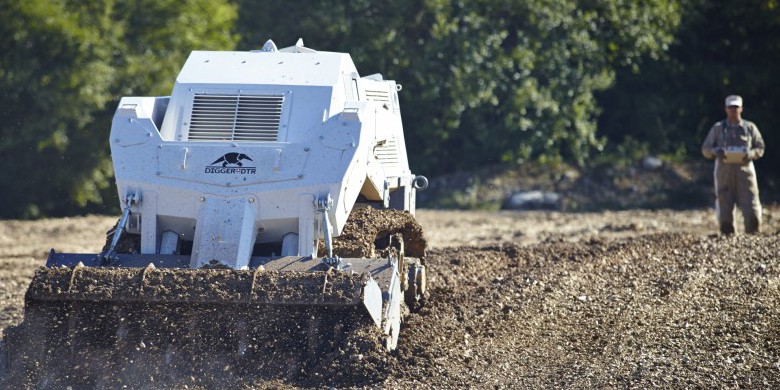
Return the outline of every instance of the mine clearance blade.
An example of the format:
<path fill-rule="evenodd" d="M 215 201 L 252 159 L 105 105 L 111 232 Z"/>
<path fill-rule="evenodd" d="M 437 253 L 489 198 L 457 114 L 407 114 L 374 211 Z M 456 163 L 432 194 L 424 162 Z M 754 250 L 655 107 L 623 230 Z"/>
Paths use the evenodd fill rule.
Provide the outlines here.
<path fill-rule="evenodd" d="M 294 257 L 252 260 L 259 265 L 249 270 L 162 268 L 149 263 L 146 267 L 100 267 L 84 265 L 83 261 L 88 255 L 51 253 L 48 261 L 60 265 L 38 269 L 25 297 L 25 322 L 18 328 L 10 329 L 7 340 L 9 372 L 18 376 L 8 383 L 24 383 L 43 388 L 71 385 L 95 386 L 95 378 L 112 377 L 121 373 L 106 371 L 106 367 L 120 366 L 125 370 L 131 355 L 138 360 L 153 361 L 171 371 L 203 370 L 215 361 L 228 365 L 254 364 L 262 360 L 279 359 L 306 367 L 307 361 L 315 361 L 339 346 L 354 329 L 376 329 L 385 335 L 385 348 L 393 349 L 397 341 L 403 297 L 398 276 L 398 259 L 343 258 L 344 269 L 336 270 L 323 264 L 321 259 Z M 126 264 L 154 260 L 161 264 L 176 264 L 175 256 L 120 255 Z M 85 382 L 73 381 L 80 375 L 90 379 Z M 92 255 L 92 261 L 101 261 L 99 257 Z M 62 265 L 76 261 L 76 266 Z"/>
<path fill-rule="evenodd" d="M 26 301 L 33 301 L 142 302 L 164 304 L 192 303 L 197 304 L 237 304 L 355 306 L 355 310 L 364 310 L 379 327 L 381 320 L 382 292 L 377 281 L 383 284 L 387 292 L 395 268 L 391 261 L 378 261 L 374 259 L 344 259 L 350 264 L 347 272 L 335 270 L 326 266 L 318 259 L 291 257 L 265 261 L 257 268 L 248 270 L 212 269 L 158 268 L 151 262 L 145 267 L 100 267 L 88 266 L 80 262 L 71 267 L 40 268 L 36 273 L 26 295 Z M 62 261 L 82 259 L 85 255 L 52 253 L 50 257 Z M 146 255 L 120 255 L 128 263 L 134 263 L 129 259 L 135 257 L 137 262 L 141 262 Z M 171 262 L 176 262 L 175 256 L 163 256 Z"/>

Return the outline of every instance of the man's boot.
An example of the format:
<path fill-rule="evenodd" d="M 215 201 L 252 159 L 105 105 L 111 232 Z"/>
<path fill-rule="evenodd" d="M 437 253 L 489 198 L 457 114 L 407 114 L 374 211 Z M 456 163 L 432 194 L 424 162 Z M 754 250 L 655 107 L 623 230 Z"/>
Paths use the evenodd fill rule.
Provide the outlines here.
<path fill-rule="evenodd" d="M 720 230 L 721 234 L 726 235 L 730 235 L 734 234 L 735 230 L 733 222 L 723 222 L 721 223 L 720 224 Z"/>
<path fill-rule="evenodd" d="M 749 216 L 745 217 L 745 232 L 748 234 L 758 234 L 760 231 L 760 222 L 756 215 L 755 217 L 753 214 L 753 216 Z"/>

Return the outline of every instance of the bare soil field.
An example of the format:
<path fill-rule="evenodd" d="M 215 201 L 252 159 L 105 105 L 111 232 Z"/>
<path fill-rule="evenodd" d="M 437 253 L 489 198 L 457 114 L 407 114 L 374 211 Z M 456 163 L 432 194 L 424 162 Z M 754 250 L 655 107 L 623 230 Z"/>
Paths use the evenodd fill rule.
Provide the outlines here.
<path fill-rule="evenodd" d="M 659 211 L 637 210 L 595 213 L 531 212 L 480 212 L 419 210 L 417 216 L 428 241 L 429 298 L 421 311 L 409 315 L 400 334 L 399 350 L 389 355 L 375 348 L 344 348 L 341 360 L 336 359 L 331 372 L 301 373 L 273 379 L 250 377 L 225 383 L 193 380 L 187 387 L 277 388 L 281 387 L 480 388 L 780 388 L 780 207 L 766 208 L 762 235 L 722 237 L 715 234 L 713 210 Z M 21 322 L 24 294 L 35 269 L 43 264 L 51 246 L 62 252 L 97 253 L 103 245 L 106 233 L 116 221 L 115 217 L 92 216 L 34 221 L 0 221 L 0 329 Z"/>

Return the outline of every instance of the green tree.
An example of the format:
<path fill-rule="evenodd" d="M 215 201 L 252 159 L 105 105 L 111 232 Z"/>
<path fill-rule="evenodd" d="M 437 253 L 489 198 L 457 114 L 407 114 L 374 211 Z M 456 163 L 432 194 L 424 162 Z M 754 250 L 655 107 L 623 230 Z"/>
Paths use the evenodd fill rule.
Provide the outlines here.
<path fill-rule="evenodd" d="M 115 202 L 105 200 L 115 196 L 106 140 L 115 104 L 121 96 L 167 94 L 187 53 L 193 49 L 232 49 L 236 41 L 235 31 L 242 35 L 241 50 L 256 48 L 271 37 L 282 47 L 302 36 L 315 49 L 350 52 L 363 74 L 379 72 L 404 84 L 402 96 L 408 146 L 415 171 L 434 174 L 496 162 L 523 159 L 562 159 L 582 163 L 592 151 L 601 149 L 606 140 L 597 136 L 595 122 L 600 112 L 593 94 L 611 86 L 618 66 L 637 68 L 643 58 L 658 58 L 665 50 L 680 19 L 676 0 L 594 0 L 578 1 L 478 0 L 467 2 L 444 0 L 407 0 L 383 3 L 370 0 L 279 1 L 237 0 L 237 4 L 205 0 L 71 0 L 0 0 L 0 87 L 5 95 L 0 113 L 0 152 L 4 159 L 0 217 L 34 217 L 114 208 Z"/>
<path fill-rule="evenodd" d="M 176 74 L 191 49 L 232 49 L 236 39 L 231 31 L 235 17 L 235 7 L 224 1 L 198 0 L 141 0 L 137 1 L 103 0 L 72 1 L 62 0 L 0 0 L 0 88 L 3 92 L 3 107 L 0 111 L 0 155 L 3 159 L 3 168 L 0 172 L 0 204 L 0 218 L 14 218 L 69 214 L 115 208 L 116 202 L 105 202 L 115 197 L 107 139 L 111 117 L 120 96 L 132 95 L 168 94 Z"/>
<path fill-rule="evenodd" d="M 644 56 L 657 57 L 666 50 L 679 19 L 677 1 L 658 0 L 643 2 L 624 0 L 561 1 L 479 0 L 464 2 L 445 0 L 412 0 L 396 2 L 378 2 L 366 0 L 338 1 L 332 0 L 313 3 L 302 1 L 239 1 L 240 14 L 237 28 L 243 37 L 242 48 L 258 47 L 267 37 L 284 46 L 301 36 L 314 49 L 350 52 L 363 75 L 380 72 L 403 83 L 402 107 L 410 157 L 417 172 L 439 173 L 501 161 L 524 159 L 565 159 L 580 163 L 593 151 L 601 148 L 605 141 L 596 136 L 596 119 L 599 113 L 593 94 L 609 87 L 619 66 L 637 66 Z"/>
<path fill-rule="evenodd" d="M 744 117 L 757 123 L 767 143 L 767 152 L 764 158 L 758 161 L 759 179 L 765 182 L 780 174 L 780 139 L 774 135 L 774 129 L 780 126 L 780 118 L 776 114 L 776 102 L 780 100 L 780 78 L 774 68 L 780 59 L 780 3 L 774 0 L 749 0 L 740 2 L 738 6 L 723 0 L 690 0 L 683 3 L 682 11 L 685 17 L 667 56 L 657 61 L 649 61 L 640 70 L 624 68 L 619 71 L 615 86 L 598 97 L 605 110 L 600 123 L 601 133 L 615 143 L 620 143 L 626 136 L 646 143 L 654 153 L 673 153 L 684 150 L 692 158 L 701 158 L 700 145 L 713 123 L 724 118 L 723 105 L 725 95 L 740 94 L 745 98 Z M 773 195 L 763 192 L 762 198 Z"/>

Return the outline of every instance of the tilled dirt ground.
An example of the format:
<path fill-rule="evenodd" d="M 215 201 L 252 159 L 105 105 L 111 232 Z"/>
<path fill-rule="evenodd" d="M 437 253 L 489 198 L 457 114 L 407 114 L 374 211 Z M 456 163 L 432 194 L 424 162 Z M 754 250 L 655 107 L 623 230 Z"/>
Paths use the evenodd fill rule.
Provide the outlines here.
<path fill-rule="evenodd" d="M 375 349 L 346 348 L 356 355 L 331 367 L 343 373 L 231 383 L 249 388 L 294 387 L 576 388 L 723 387 L 778 388 L 780 382 L 780 208 L 770 207 L 764 217 L 764 233 L 757 236 L 718 237 L 711 210 L 671 211 L 631 211 L 596 213 L 516 212 L 451 212 L 420 210 L 417 216 L 427 235 L 430 296 L 424 309 L 406 318 L 397 353 L 386 355 Z M 50 246 L 65 252 L 96 252 L 103 245 L 105 232 L 116 222 L 114 217 L 88 217 L 28 222 L 0 221 L 0 328 L 21 322 L 24 291 L 36 267 L 42 265 Z M 351 370 L 364 364 L 369 370 Z"/>

